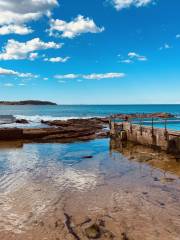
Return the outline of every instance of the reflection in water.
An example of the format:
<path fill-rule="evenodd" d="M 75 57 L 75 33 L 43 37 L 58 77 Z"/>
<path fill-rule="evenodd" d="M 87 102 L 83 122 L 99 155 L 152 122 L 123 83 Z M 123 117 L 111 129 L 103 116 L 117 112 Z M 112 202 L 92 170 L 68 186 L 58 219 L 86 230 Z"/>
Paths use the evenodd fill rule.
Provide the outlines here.
<path fill-rule="evenodd" d="M 28 145 L 24 145 L 23 149 L 9 149 L 1 150 L 0 161 L 1 170 L 0 175 L 0 194 L 1 192 L 0 201 L 0 227 L 4 227 L 8 230 L 14 228 L 13 230 L 17 232 L 22 228 L 24 228 L 24 221 L 25 225 L 31 211 L 38 215 L 48 210 L 48 205 L 50 205 L 58 199 L 59 192 L 63 192 L 67 190 L 77 191 L 86 191 L 95 187 L 99 173 L 99 161 L 86 161 L 83 168 L 79 167 L 78 163 L 81 163 L 83 156 L 96 153 L 96 145 L 93 151 L 87 151 L 80 146 L 79 152 L 76 152 L 76 148 L 77 144 L 61 144 L 30 144 Z M 21 206 L 17 206 L 19 201 L 21 202 Z"/>
<path fill-rule="evenodd" d="M 22 148 L 23 146 L 23 142 L 19 141 L 9 141 L 5 142 L 0 142 L 0 149 L 11 149 L 9 148 L 13 149 Z"/>
<path fill-rule="evenodd" d="M 160 151 L 141 145 L 136 144 L 131 142 L 120 142 L 113 140 L 111 140 L 110 145 L 111 151 L 118 152 L 122 154 L 130 160 L 138 161 L 139 162 L 148 164 L 155 168 L 158 168 L 164 172 L 168 172 L 174 174 L 175 174 L 180 177 L 180 157 Z"/>
<path fill-rule="evenodd" d="M 53 222 L 56 222 L 65 211 L 73 216 L 75 221 L 83 221 L 89 216 L 94 217 L 101 216 L 105 221 L 109 221 L 112 231 L 116 234 L 125 226 L 131 224 L 133 237 L 137 235 L 141 240 L 142 237 L 137 227 L 142 228 L 142 223 L 148 234 L 154 234 L 153 226 L 155 221 L 163 237 L 171 233 L 163 232 L 165 227 L 170 231 L 174 231 L 175 235 L 180 233 L 179 225 L 177 218 L 180 210 L 179 206 L 180 190 L 179 183 L 180 169 L 180 165 L 174 157 L 164 153 L 160 153 L 151 149 L 133 145 L 121 146 L 117 146 L 115 142 L 111 141 L 111 151 L 109 151 L 109 139 L 101 139 L 88 142 L 64 144 L 25 144 L 20 148 L 2 148 L 0 151 L 0 239 L 16 239 L 17 234 L 20 239 L 43 239 L 48 233 L 48 240 L 54 239 L 54 230 L 50 229 L 51 223 L 50 216 L 53 215 Z M 159 210 L 163 208 L 167 210 L 161 213 L 163 220 L 159 222 Z M 33 224 L 40 221 L 44 221 L 39 228 Z M 63 240 L 70 239 L 68 236 L 60 235 Z M 66 231 L 63 227 L 60 234 L 64 234 Z M 79 226 L 77 222 L 77 232 L 80 234 Z M 83 158 L 86 156 L 92 156 L 92 158 Z M 117 223 L 121 223 L 119 227 L 115 226 Z M 58 218 L 56 212 L 59 211 Z M 85 240 L 87 238 L 83 237 L 81 239 Z M 61 218 L 59 221 L 65 221 Z M 171 222 L 171 226 L 167 225 Z"/>

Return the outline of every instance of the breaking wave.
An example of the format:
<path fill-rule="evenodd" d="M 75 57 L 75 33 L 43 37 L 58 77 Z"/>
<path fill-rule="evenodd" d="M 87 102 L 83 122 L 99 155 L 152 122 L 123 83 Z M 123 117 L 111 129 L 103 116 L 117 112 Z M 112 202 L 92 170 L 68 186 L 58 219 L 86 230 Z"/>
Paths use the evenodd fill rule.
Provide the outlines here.
<path fill-rule="evenodd" d="M 68 117 L 58 117 L 43 115 L 45 116 L 41 115 L 28 116 L 24 115 L 15 115 L 13 116 L 17 119 L 24 119 L 30 122 L 40 123 L 42 120 L 45 121 L 61 120 L 77 119 L 88 119 L 93 117 L 95 116 L 81 117 L 74 116 Z"/>

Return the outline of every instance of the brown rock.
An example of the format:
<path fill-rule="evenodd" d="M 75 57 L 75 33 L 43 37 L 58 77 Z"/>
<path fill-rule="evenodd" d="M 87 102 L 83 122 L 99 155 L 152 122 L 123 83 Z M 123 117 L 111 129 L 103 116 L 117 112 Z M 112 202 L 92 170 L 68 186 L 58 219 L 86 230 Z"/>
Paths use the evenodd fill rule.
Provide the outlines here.
<path fill-rule="evenodd" d="M 97 138 L 103 138 L 108 136 L 109 135 L 108 131 L 104 129 L 104 125 L 106 121 L 103 119 L 94 118 L 90 119 L 73 119 L 66 121 L 43 121 L 41 122 L 48 125 L 51 126 L 47 128 L 17 129 L 14 130 L 10 129 L 4 130 L 1 135 L 0 140 L 7 140 L 11 139 L 13 140 L 22 139 L 30 141 L 41 141 L 45 142 L 52 141 L 69 141 L 80 140 L 82 141 L 87 140 L 91 140 Z M 25 119 L 21 119 L 16 121 L 18 123 L 24 123 L 22 124 L 28 123 Z"/>
<path fill-rule="evenodd" d="M 148 114 L 115 114 L 110 117 L 115 118 L 124 119 L 126 121 L 130 120 L 128 119 L 137 118 L 171 118 L 175 116 L 169 113 L 150 113 Z"/>
<path fill-rule="evenodd" d="M 2 128 L 4 129 L 0 129 L 0 140 L 3 141 L 1 140 L 5 141 L 9 141 L 18 140 L 23 138 L 23 131 L 22 129 L 14 128 Z"/>

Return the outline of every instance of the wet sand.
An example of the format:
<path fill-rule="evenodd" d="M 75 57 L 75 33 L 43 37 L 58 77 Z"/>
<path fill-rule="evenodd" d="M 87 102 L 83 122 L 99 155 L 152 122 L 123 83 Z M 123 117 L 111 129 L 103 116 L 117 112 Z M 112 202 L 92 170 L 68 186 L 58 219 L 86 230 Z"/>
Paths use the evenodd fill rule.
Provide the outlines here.
<path fill-rule="evenodd" d="M 136 145 L 117 146 L 114 142 L 109 143 L 109 139 L 100 139 L 87 142 L 64 144 L 25 144 L 16 148 L 11 146 L 1 147 L 0 152 L 0 239 L 5 240 L 69 240 L 78 239 L 85 240 L 94 238 L 88 238 L 89 230 L 98 239 L 133 240 L 180 240 L 180 160 L 176 157 L 144 147 Z"/>

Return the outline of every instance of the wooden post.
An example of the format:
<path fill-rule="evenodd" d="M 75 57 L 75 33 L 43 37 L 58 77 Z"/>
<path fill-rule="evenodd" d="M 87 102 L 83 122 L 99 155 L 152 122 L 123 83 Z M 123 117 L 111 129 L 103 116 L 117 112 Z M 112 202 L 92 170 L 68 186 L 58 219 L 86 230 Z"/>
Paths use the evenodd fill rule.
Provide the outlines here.
<path fill-rule="evenodd" d="M 165 118 L 165 123 L 164 121 L 165 125 L 165 139 L 168 140 L 168 136 L 167 123 L 167 118 Z"/>
<path fill-rule="evenodd" d="M 112 123 L 112 116 L 110 116 L 109 121 L 109 127 L 111 131 Z"/>
<path fill-rule="evenodd" d="M 167 130 L 167 119 L 165 117 L 165 133 Z"/>
<path fill-rule="evenodd" d="M 154 135 L 154 118 L 152 118 L 152 138 Z"/>
<path fill-rule="evenodd" d="M 140 117 L 140 132 L 142 136 L 142 117 Z"/>
<path fill-rule="evenodd" d="M 133 133 L 132 124 L 132 118 L 130 121 L 130 129 L 131 135 Z"/>

